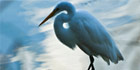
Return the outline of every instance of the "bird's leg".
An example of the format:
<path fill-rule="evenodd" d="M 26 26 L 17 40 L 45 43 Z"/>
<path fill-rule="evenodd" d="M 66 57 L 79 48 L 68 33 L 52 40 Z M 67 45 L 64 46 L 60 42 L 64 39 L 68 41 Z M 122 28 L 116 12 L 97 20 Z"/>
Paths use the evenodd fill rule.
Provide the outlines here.
<path fill-rule="evenodd" d="M 93 61 L 94 63 L 94 58 L 92 56 L 88 56 L 90 57 L 90 66 L 89 64 L 88 70 L 91 70 L 89 69 L 94 70 L 96 70 L 94 68 Z"/>

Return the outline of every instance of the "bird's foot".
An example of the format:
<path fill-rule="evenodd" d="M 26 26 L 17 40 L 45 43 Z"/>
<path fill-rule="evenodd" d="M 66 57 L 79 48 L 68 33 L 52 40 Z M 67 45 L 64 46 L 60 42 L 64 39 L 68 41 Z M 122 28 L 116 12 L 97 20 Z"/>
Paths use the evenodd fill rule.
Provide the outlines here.
<path fill-rule="evenodd" d="M 90 57 L 90 62 L 91 62 L 88 68 L 88 70 L 95 70 L 93 63 L 94 61 L 94 59 L 91 55 Z"/>

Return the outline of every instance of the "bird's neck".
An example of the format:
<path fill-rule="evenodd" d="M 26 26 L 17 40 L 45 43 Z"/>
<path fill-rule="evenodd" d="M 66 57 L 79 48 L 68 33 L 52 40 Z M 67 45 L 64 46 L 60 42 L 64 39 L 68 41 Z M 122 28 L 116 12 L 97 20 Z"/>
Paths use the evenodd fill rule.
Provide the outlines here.
<path fill-rule="evenodd" d="M 54 30 L 56 35 L 59 40 L 64 40 L 70 37 L 69 36 L 69 35 L 71 32 L 69 28 L 67 29 L 66 30 L 63 26 L 64 22 L 62 20 L 56 19 L 54 25 Z"/>
<path fill-rule="evenodd" d="M 68 11 L 67 16 L 68 14 L 69 19 L 70 19 L 74 16 L 75 12 L 76 11 Z"/>
<path fill-rule="evenodd" d="M 72 17 L 73 17 L 76 11 L 74 7 L 70 7 L 69 9 L 69 7 L 65 9 L 70 20 Z"/>
<path fill-rule="evenodd" d="M 66 23 L 64 22 L 69 23 L 70 20 L 73 15 L 73 13 L 72 12 L 68 12 L 67 14 L 62 13 L 56 17 L 54 24 L 54 29 L 57 36 L 57 37 L 61 36 L 62 37 L 66 36 L 66 34 L 71 33 L 70 29 L 68 27 L 67 29 L 63 27 L 63 24 Z M 69 15 L 69 13 L 70 13 L 70 14 Z M 71 13 L 72 13 L 72 14 L 71 15 Z"/>
<path fill-rule="evenodd" d="M 74 7 L 73 6 L 70 10 L 69 8 L 64 10 L 68 11 L 67 12 L 67 14 L 65 14 L 63 13 L 57 16 L 54 23 L 54 27 L 56 35 L 59 34 L 59 35 L 63 35 L 67 33 L 71 33 L 70 32 L 69 28 L 67 29 L 64 28 L 63 25 L 65 22 L 69 23 L 69 22 L 74 15 L 75 13 L 76 12 Z"/>
<path fill-rule="evenodd" d="M 55 18 L 54 26 L 55 32 L 61 32 L 59 31 L 64 30 L 63 23 L 65 23 L 61 20 L 63 19 L 58 19 L 60 18 L 56 19 Z M 57 18 L 57 17 L 56 16 L 56 18 Z"/>

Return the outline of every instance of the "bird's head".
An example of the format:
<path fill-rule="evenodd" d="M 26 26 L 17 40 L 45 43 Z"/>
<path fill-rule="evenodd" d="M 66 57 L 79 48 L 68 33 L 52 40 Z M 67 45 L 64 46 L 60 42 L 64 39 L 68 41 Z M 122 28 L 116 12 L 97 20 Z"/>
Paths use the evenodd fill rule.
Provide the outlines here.
<path fill-rule="evenodd" d="M 41 22 L 39 26 L 40 26 L 45 23 L 48 19 L 54 16 L 60 12 L 65 10 L 69 12 L 73 11 L 74 10 L 75 12 L 75 9 L 71 3 L 67 2 L 63 2 L 59 3 L 49 15 Z"/>

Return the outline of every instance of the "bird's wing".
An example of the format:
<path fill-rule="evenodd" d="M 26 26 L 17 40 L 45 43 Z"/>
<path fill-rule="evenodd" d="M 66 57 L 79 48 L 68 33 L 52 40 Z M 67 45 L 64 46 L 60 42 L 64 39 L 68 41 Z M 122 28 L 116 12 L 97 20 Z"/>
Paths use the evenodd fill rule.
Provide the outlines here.
<path fill-rule="evenodd" d="M 88 49 L 89 51 L 82 49 L 82 50 L 88 54 L 90 52 L 92 52 L 91 55 L 102 55 L 100 56 L 105 57 L 105 59 L 107 58 L 116 63 L 117 63 L 120 58 L 120 61 L 122 57 L 115 44 L 111 37 L 104 27 L 100 24 L 100 22 L 90 15 L 89 14 L 81 13 L 79 14 L 74 17 L 73 18 L 70 23 L 70 28 L 73 32 L 73 33 L 77 39 L 78 40 L 77 44 L 79 45 L 82 44 L 84 48 Z"/>

